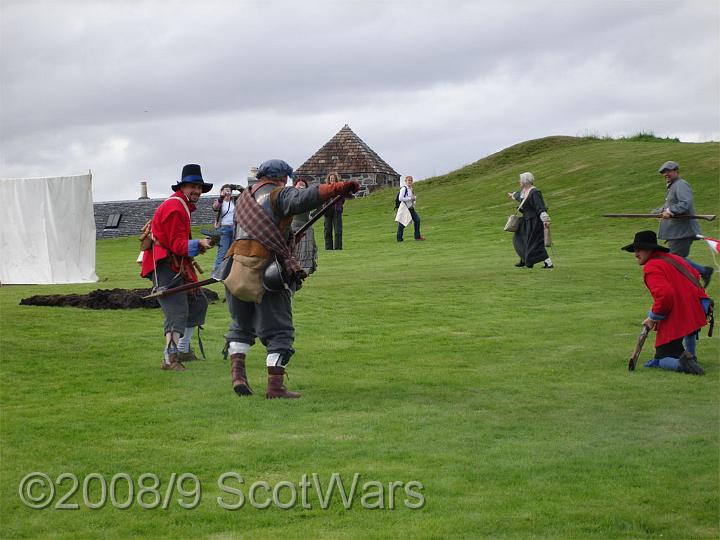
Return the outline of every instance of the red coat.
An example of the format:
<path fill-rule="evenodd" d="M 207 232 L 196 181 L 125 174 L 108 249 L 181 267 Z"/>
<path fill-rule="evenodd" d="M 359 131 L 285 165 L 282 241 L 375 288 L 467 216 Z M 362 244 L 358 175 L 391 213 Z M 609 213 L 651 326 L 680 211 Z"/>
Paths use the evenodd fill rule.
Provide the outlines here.
<path fill-rule="evenodd" d="M 143 252 L 143 257 L 141 271 L 141 276 L 145 277 L 154 270 L 154 260 L 158 262 L 172 254 L 182 257 L 181 264 L 188 269 L 186 280 L 194 282 L 198 279 L 191 264 L 188 260 L 188 240 L 191 239 L 190 217 L 180 199 L 185 201 L 190 212 L 194 211 L 196 207 L 185 196 L 180 189 L 158 207 L 152 219 L 151 228 L 155 241 L 152 249 Z M 171 262 L 170 267 L 175 272 L 179 271 L 179 266 Z"/>
<path fill-rule="evenodd" d="M 652 312 L 667 317 L 658 322 L 655 346 L 657 347 L 690 334 L 696 331 L 707 323 L 705 314 L 700 302 L 700 298 L 708 297 L 703 289 L 697 287 L 677 269 L 662 258 L 667 257 L 678 262 L 699 280 L 700 276 L 683 258 L 675 255 L 654 250 L 644 267 L 644 280 L 653 298 Z"/>

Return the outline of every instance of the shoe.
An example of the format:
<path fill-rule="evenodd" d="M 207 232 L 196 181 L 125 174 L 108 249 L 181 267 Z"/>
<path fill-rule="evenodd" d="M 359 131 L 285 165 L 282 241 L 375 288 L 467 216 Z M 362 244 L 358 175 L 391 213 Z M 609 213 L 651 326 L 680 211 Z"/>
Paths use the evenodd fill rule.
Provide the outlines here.
<path fill-rule="evenodd" d="M 712 275 L 714 271 L 714 268 L 709 266 L 705 266 L 702 274 L 703 282 L 703 288 L 707 288 L 710 282 Z"/>
<path fill-rule="evenodd" d="M 424 241 L 425 239 L 425 238 L 421 236 L 417 238 L 414 239 L 417 241 Z"/>
<path fill-rule="evenodd" d="M 186 371 L 187 367 L 186 369 L 180 362 L 171 363 L 167 363 L 163 362 L 161 365 L 161 369 L 163 370 L 176 371 Z"/>
<path fill-rule="evenodd" d="M 550 269 L 554 268 L 554 265 L 552 264 L 549 265 L 545 262 L 542 268 L 546 269 Z"/>
<path fill-rule="evenodd" d="M 163 361 L 161 365 L 161 370 L 176 371 L 186 371 L 185 367 L 178 359 L 177 353 L 170 353 L 168 362 Z"/>
<path fill-rule="evenodd" d="M 180 350 L 177 354 L 177 359 L 182 362 L 197 361 L 201 360 L 201 358 L 197 357 L 194 352 L 192 348 L 187 352 L 182 352 Z"/>
<path fill-rule="evenodd" d="M 401 242 L 405 241 L 401 238 L 397 239 L 397 242 Z"/>
<path fill-rule="evenodd" d="M 517 267 L 520 268 L 520 267 L 524 267 L 526 266 L 525 262 L 521 260 L 513 266 Z"/>
<path fill-rule="evenodd" d="M 705 373 L 703 369 L 697 362 L 696 357 L 687 351 L 684 351 L 679 358 L 679 365 L 677 371 L 690 374 L 697 375 L 704 375 Z"/>

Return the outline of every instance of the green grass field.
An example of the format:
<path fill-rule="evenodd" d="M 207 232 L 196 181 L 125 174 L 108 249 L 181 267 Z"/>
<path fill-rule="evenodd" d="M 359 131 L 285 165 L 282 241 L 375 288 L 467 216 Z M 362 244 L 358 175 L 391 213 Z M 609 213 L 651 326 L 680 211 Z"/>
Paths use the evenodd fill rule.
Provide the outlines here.
<path fill-rule="evenodd" d="M 595 140 L 556 137 L 527 142 L 416 186 L 425 242 L 395 243 L 391 190 L 346 205 L 344 252 L 320 252 L 319 270 L 295 297 L 296 353 L 290 365 L 288 388 L 304 393 L 300 401 L 265 400 L 264 349 L 256 345 L 249 355 L 249 377 L 257 395 L 240 400 L 231 390 L 228 364 L 220 354 L 229 317 L 224 303 L 210 305 L 204 337 L 208 361 L 190 364 L 187 373 L 161 372 L 161 313 L 156 310 L 106 311 L 18 306 L 20 299 L 32 295 L 147 286 L 138 276 L 135 238 L 101 241 L 97 245 L 98 284 L 63 286 L 5 286 L 1 288 L 0 538 L 262 538 L 286 536 L 297 538 L 719 538 L 720 349 L 717 337 L 700 339 L 698 356 L 708 375 L 700 377 L 643 369 L 631 374 L 625 368 L 650 300 L 634 257 L 619 250 L 638 230 L 657 227 L 654 221 L 600 219 L 606 212 L 646 212 L 664 201 L 664 182 L 655 169 L 668 158 L 679 162 L 694 190 L 698 213 L 719 213 L 719 144 Z M 511 237 L 501 229 L 513 206 L 505 197 L 522 171 L 532 171 L 550 209 L 557 269 L 516 269 Z M 145 472 L 159 477 L 158 495 L 144 493 L 145 507 L 165 497 L 172 474 L 194 473 L 203 490 L 195 508 L 181 507 L 195 498 L 173 489 L 165 508 L 141 509 L 136 485 L 128 509 L 115 508 L 109 498 L 103 508 L 91 509 L 83 499 L 83 481 L 93 472 L 109 480 L 123 472 L 136 483 Z M 38 470 L 58 485 L 50 506 L 37 511 L 24 505 L 17 491 L 22 478 Z M 325 489 L 336 472 L 347 487 L 359 473 L 357 489 L 348 509 L 337 491 L 324 509 L 311 476 Z M 282 505 L 297 491 L 295 507 L 256 509 L 248 499 L 254 483 L 259 506 L 274 487 Z M 223 509 L 218 502 L 237 503 L 240 496 L 218 486 L 218 478 L 229 471 L 241 475 L 224 483 L 241 491 L 246 503 L 237 510 Z M 691 253 L 696 262 L 712 264 L 710 250 L 698 242 Z M 101 501 L 100 480 L 89 477 L 88 503 Z M 116 507 L 128 499 L 127 476 L 116 483 Z M 718 237 L 717 223 L 700 222 L 705 234 Z M 301 500 L 303 474 L 310 480 L 306 502 Z M 56 480 L 64 472 L 79 478 L 77 491 L 69 479 Z M 708 292 L 720 299 L 717 276 Z M 641 362 L 653 355 L 649 338 Z M 79 509 L 56 508 L 60 504 L 77 504 Z M 214 254 L 200 258 L 209 267 Z"/>

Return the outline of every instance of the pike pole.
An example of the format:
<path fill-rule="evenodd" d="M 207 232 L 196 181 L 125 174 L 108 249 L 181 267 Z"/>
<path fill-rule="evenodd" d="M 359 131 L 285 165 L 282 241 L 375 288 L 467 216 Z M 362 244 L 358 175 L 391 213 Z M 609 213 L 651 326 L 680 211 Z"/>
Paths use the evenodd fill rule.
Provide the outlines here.
<path fill-rule="evenodd" d="M 619 218 L 645 218 L 668 219 L 698 219 L 712 221 L 716 219 L 716 215 L 674 215 L 666 218 L 661 214 L 655 214 L 650 213 L 646 214 L 603 214 L 602 217 Z"/>

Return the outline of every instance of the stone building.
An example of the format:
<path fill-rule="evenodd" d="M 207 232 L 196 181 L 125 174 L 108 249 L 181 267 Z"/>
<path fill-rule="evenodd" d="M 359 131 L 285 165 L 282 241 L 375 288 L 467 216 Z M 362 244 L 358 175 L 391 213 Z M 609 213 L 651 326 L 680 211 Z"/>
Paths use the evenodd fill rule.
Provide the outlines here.
<path fill-rule="evenodd" d="M 400 175 L 346 125 L 313 155 L 295 170 L 296 177 L 300 175 L 305 177 L 312 183 L 325 183 L 328 173 L 337 172 L 341 180 L 355 180 L 360 184 L 361 188 L 359 195 L 366 195 L 373 191 L 382 187 L 400 187 Z"/>
<path fill-rule="evenodd" d="M 157 208 L 167 197 L 154 199 L 142 198 L 135 200 L 100 202 L 94 202 L 94 214 L 96 229 L 96 238 L 100 239 L 130 236 L 139 236 L 141 229 L 152 216 Z M 201 197 L 196 206 L 196 210 L 191 214 L 193 226 L 198 225 L 206 226 L 210 230 L 214 221 L 214 213 L 212 209 L 212 202 L 217 199 L 217 195 Z"/>

